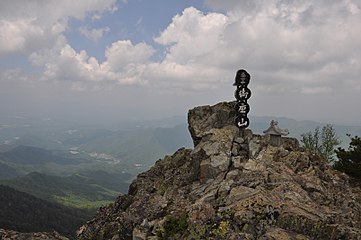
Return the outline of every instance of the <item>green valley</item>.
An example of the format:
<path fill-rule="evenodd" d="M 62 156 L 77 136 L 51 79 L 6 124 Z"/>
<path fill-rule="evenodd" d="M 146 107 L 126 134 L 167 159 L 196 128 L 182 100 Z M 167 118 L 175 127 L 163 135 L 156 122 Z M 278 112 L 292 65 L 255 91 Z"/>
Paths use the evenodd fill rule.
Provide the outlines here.
<path fill-rule="evenodd" d="M 114 200 L 119 194 L 127 192 L 129 184 L 136 174 L 149 168 L 157 160 L 183 146 L 190 147 L 192 143 L 185 124 L 175 126 L 151 128 L 143 127 L 136 127 L 126 130 L 108 130 L 100 128 L 91 130 L 83 129 L 76 130 L 75 126 L 69 130 L 69 126 L 61 130 L 59 126 L 47 134 L 36 127 L 33 133 L 26 127 L 26 136 L 14 137 L 2 146 L 0 153 L 0 184 L 6 185 L 18 190 L 48 201 L 59 203 L 66 206 L 93 210 Z M 40 132 L 40 136 L 34 137 L 33 143 L 29 136 Z M 52 149 L 54 143 L 59 144 L 57 149 Z M 7 128 L 6 135 L 11 136 L 11 131 Z M 20 135 L 19 128 L 15 134 Z M 46 142 L 52 143 L 46 146 Z"/>
<path fill-rule="evenodd" d="M 120 193 L 124 193 L 127 191 L 128 185 L 131 175 L 127 174 L 112 174 L 101 171 L 94 172 L 88 172 L 85 174 L 76 174 L 66 177 L 53 176 L 35 172 L 30 173 L 24 176 L 9 180 L 0 181 L 0 184 L 6 185 L 18 190 L 38 197 L 45 200 L 59 203 L 64 205 L 78 208 L 93 209 L 97 208 L 114 200 Z M 117 186 L 115 186 L 114 182 L 118 182 Z M 99 178 L 100 175 L 104 178 Z M 110 178 L 114 181 L 109 181 Z"/>

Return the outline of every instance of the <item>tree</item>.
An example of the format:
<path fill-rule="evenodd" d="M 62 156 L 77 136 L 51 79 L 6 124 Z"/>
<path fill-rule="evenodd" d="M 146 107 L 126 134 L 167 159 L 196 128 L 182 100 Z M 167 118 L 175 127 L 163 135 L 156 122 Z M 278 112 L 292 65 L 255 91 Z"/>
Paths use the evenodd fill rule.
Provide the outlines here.
<path fill-rule="evenodd" d="M 357 136 L 352 137 L 349 133 L 347 136 L 351 139 L 351 141 L 349 145 L 348 150 L 346 150 L 340 147 L 335 151 L 338 159 L 335 164 L 334 166 L 336 169 L 346 173 L 347 174 L 358 179 L 361 179 L 361 138 Z"/>
<path fill-rule="evenodd" d="M 325 157 L 325 158 L 329 163 L 333 163 L 335 160 L 334 155 L 334 151 L 335 147 L 341 143 L 341 142 L 338 138 L 332 125 L 330 124 L 326 124 L 328 125 L 323 126 L 321 130 L 320 131 L 320 127 L 316 127 L 313 132 L 309 131 L 309 132 L 301 134 L 301 141 L 303 145 L 305 148 L 318 153 Z"/>

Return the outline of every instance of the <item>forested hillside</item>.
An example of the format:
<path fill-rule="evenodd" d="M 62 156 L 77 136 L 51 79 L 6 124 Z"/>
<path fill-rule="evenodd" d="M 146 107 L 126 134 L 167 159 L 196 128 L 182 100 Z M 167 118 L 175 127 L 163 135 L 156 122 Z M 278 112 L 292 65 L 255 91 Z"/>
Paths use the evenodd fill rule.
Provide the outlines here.
<path fill-rule="evenodd" d="M 128 174 L 111 174 L 101 171 L 94 171 L 81 174 L 76 174 L 66 177 L 53 176 L 35 172 L 30 173 L 24 176 L 13 179 L 0 181 L 0 184 L 6 185 L 23 192 L 30 194 L 47 201 L 56 202 L 68 206 L 86 209 L 96 209 L 100 206 L 108 203 L 112 201 L 121 193 L 126 193 L 129 185 L 125 182 L 129 180 L 131 176 Z"/>
<path fill-rule="evenodd" d="M 63 235 L 70 237 L 73 237 L 77 228 L 83 224 L 90 218 L 89 214 L 84 211 L 77 209 L 65 207 L 61 205 L 45 201 L 28 194 L 18 191 L 6 186 L 0 185 L 0 228 L 16 230 L 22 232 L 38 232 L 51 231 L 55 230 Z"/>

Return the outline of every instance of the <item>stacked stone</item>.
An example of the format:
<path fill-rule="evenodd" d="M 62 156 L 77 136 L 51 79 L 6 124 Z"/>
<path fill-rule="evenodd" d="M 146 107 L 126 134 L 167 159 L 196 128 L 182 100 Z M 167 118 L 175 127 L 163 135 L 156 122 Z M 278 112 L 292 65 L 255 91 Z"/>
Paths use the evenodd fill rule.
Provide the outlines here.
<path fill-rule="evenodd" d="M 248 127 L 250 122 L 248 117 L 247 116 L 250 110 L 250 107 L 247 101 L 251 96 L 251 92 L 249 88 L 247 87 L 250 81 L 250 74 L 246 71 L 243 69 L 239 70 L 238 70 L 235 78 L 235 82 L 233 85 L 237 87 L 236 91 L 235 92 L 235 97 L 237 101 L 237 103 L 235 107 L 237 114 L 235 121 L 236 126 L 241 129 L 244 129 Z"/>

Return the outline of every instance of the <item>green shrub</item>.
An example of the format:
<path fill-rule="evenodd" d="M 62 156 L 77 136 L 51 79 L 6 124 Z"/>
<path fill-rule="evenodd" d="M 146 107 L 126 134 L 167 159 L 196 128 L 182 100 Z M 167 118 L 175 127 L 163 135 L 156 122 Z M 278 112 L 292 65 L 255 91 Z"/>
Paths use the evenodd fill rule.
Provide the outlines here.
<path fill-rule="evenodd" d="M 187 229 L 188 225 L 188 217 L 187 213 L 184 213 L 178 217 L 177 216 L 169 215 L 167 216 L 163 225 L 163 231 L 158 231 L 158 239 L 163 240 L 169 239 L 177 234 L 182 233 Z"/>
<path fill-rule="evenodd" d="M 318 153 L 322 155 L 329 163 L 334 163 L 335 160 L 334 155 L 334 151 L 335 147 L 341 143 L 341 142 L 337 136 L 335 131 L 332 125 L 328 123 L 325 127 L 324 125 L 320 131 L 320 127 L 316 127 L 313 132 L 310 131 L 306 133 L 301 134 L 301 142 L 305 148 Z"/>
<path fill-rule="evenodd" d="M 336 162 L 334 167 L 338 170 L 344 172 L 349 175 L 357 179 L 361 180 L 361 138 L 357 136 L 352 137 L 348 135 L 350 137 L 351 141 L 348 150 L 342 149 L 344 148 L 339 148 L 335 151 L 337 155 L 338 159 L 338 161 Z"/>

